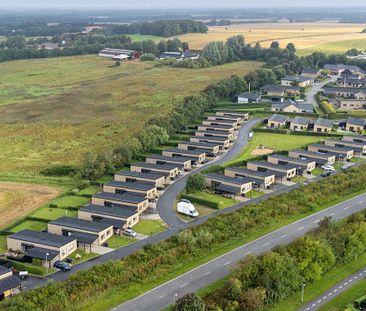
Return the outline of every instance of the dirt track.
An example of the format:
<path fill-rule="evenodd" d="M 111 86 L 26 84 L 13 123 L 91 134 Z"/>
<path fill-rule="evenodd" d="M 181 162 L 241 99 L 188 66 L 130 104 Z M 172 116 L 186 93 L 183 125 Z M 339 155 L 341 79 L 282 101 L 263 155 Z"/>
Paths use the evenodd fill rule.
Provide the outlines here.
<path fill-rule="evenodd" d="M 58 189 L 52 187 L 39 185 L 18 183 L 0 182 L 0 228 L 3 228 L 28 214 L 32 211 L 56 197 L 59 193 Z"/>

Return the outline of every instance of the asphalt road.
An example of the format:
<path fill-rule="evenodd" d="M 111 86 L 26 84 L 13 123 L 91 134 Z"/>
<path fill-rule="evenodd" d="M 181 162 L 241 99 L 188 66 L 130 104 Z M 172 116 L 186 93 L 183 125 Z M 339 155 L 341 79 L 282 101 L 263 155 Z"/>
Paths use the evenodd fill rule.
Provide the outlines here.
<path fill-rule="evenodd" d="M 259 238 L 194 269 L 144 294 L 113 309 L 120 311 L 135 311 L 160 310 L 172 304 L 176 299 L 186 294 L 207 286 L 211 283 L 222 278 L 229 273 L 230 266 L 241 260 L 250 253 L 259 254 L 270 250 L 275 246 L 281 244 L 287 244 L 310 230 L 315 228 L 320 220 L 327 216 L 331 216 L 335 220 L 340 220 L 354 213 L 364 209 L 366 206 L 366 194 L 361 195 L 314 214 Z"/>
<path fill-rule="evenodd" d="M 187 179 L 189 175 L 193 174 L 213 166 L 222 164 L 229 161 L 241 153 L 246 145 L 248 141 L 248 135 L 251 129 L 254 125 L 260 121 L 260 119 L 251 119 L 242 126 L 238 132 L 237 138 L 233 146 L 227 152 L 216 159 L 200 167 L 193 170 L 183 177 L 182 177 L 165 189 L 164 193 L 162 195 L 157 202 L 157 208 L 160 216 L 168 226 L 174 228 L 182 226 L 185 223 L 178 218 L 176 213 L 173 209 L 173 205 L 179 193 L 185 188 Z"/>
<path fill-rule="evenodd" d="M 355 273 L 343 280 L 321 295 L 298 310 L 299 311 L 311 311 L 316 310 L 342 293 L 366 277 L 366 266 Z M 306 294 L 306 285 L 305 287 L 305 296 Z M 352 301 L 349 302 L 352 303 Z"/>
<path fill-rule="evenodd" d="M 338 78 L 340 76 L 335 76 L 331 78 L 319 83 L 314 83 L 314 84 L 308 91 L 306 95 L 306 102 L 312 104 L 314 108 L 315 109 L 319 107 L 319 104 L 316 98 L 317 93 L 318 93 L 323 90 L 324 85 L 331 82 L 335 82 Z"/>

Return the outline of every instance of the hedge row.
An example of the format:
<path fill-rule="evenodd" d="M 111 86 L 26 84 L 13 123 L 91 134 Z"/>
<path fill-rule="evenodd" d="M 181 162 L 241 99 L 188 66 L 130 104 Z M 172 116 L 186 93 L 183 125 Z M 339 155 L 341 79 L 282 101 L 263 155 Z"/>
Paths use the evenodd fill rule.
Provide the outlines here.
<path fill-rule="evenodd" d="M 183 194 L 180 196 L 184 199 L 186 199 L 194 203 L 195 203 L 207 206 L 208 207 L 210 207 L 214 209 L 218 209 L 220 208 L 220 204 L 217 202 L 210 201 L 202 198 L 198 198 L 198 197 L 187 194 Z"/>

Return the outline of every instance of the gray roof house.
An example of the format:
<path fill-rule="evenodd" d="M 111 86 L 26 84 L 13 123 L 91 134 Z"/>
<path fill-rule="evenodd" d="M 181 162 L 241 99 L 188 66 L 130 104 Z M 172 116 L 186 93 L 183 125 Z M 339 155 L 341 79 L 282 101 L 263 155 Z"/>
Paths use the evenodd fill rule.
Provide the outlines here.
<path fill-rule="evenodd" d="M 252 93 L 246 92 L 241 94 L 240 95 L 239 93 L 237 102 L 240 104 L 241 103 L 259 103 L 261 100 L 261 95 L 257 93 Z"/>

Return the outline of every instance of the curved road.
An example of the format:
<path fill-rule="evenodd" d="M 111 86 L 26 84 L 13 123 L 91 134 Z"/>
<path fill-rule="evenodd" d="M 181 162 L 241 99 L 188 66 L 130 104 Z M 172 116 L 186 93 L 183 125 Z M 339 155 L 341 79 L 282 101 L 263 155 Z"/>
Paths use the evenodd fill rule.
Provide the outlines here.
<path fill-rule="evenodd" d="M 303 307 L 297 310 L 300 311 L 311 311 L 316 310 L 330 301 L 350 288 L 358 282 L 366 278 L 366 266 L 358 271 L 351 275 L 334 286 L 312 301 L 308 303 Z M 348 302 L 352 304 L 352 301 Z M 306 287 L 305 292 L 306 294 Z"/>
<path fill-rule="evenodd" d="M 160 310 L 174 303 L 175 299 L 186 294 L 207 286 L 211 283 L 224 277 L 229 273 L 230 266 L 241 260 L 250 253 L 259 254 L 270 250 L 275 246 L 281 244 L 287 244 L 310 230 L 314 229 L 320 220 L 327 216 L 331 216 L 336 220 L 342 219 L 354 213 L 364 209 L 366 206 L 366 193 L 314 214 L 259 238 L 196 268 L 170 281 L 159 286 L 144 294 L 113 309 L 120 311 L 139 311 Z"/>
<path fill-rule="evenodd" d="M 184 190 L 188 176 L 213 166 L 222 164 L 229 161 L 234 158 L 242 152 L 248 141 L 248 135 L 251 129 L 254 125 L 260 121 L 260 119 L 251 119 L 243 125 L 240 129 L 238 133 L 237 138 L 234 144 L 227 152 L 216 159 L 200 167 L 193 170 L 184 176 L 180 178 L 172 184 L 166 188 L 164 192 L 157 202 L 157 208 L 160 216 L 164 221 L 168 225 L 173 228 L 182 226 L 185 223 L 178 218 L 176 213 L 173 209 L 173 204 L 180 192 Z"/>

